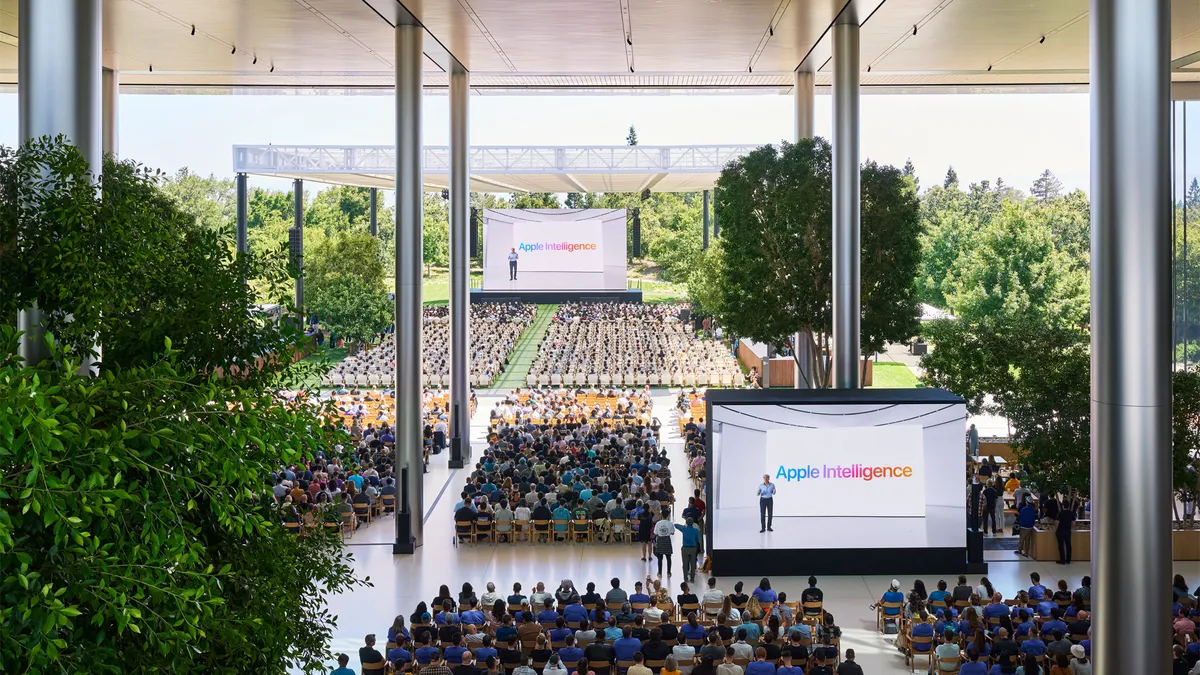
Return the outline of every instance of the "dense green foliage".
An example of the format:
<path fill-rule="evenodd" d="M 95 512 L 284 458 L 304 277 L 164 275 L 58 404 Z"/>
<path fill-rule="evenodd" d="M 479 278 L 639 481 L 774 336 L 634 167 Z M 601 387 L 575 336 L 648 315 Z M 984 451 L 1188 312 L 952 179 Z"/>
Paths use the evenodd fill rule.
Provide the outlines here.
<path fill-rule="evenodd" d="M 284 322 L 263 321 L 250 308 L 251 293 L 241 281 L 248 274 L 280 275 L 278 268 L 231 252 L 231 242 L 184 210 L 160 186 L 161 177 L 130 162 L 106 161 L 101 186 L 92 179 L 79 152 L 58 142 L 40 141 L 18 152 L 0 149 L 0 300 L 7 315 L 36 300 L 48 318 L 50 359 L 27 365 L 17 356 L 17 333 L 0 325 L 0 645 L 0 673 L 257 673 L 323 669 L 334 623 L 324 597 L 358 585 L 336 532 L 300 538 L 285 532 L 268 488 L 272 471 L 347 441 L 325 425 L 327 409 L 285 404 L 273 394 L 310 374 L 288 366 L 304 339 Z M 97 337 L 104 348 L 97 377 L 79 375 L 77 365 Z M 289 291 L 286 276 L 277 276 L 280 299 Z"/>
<path fill-rule="evenodd" d="M 698 265 L 689 283 L 701 309 L 714 315 L 733 334 L 782 347 L 798 332 L 811 342 L 813 386 L 829 386 L 828 363 L 820 356 L 828 346 L 832 323 L 832 157 L 829 142 L 819 138 L 760 148 L 725 167 L 718 182 L 722 242 L 714 254 L 721 262 Z M 919 262 L 920 208 L 910 179 L 894 168 L 868 162 L 862 166 L 862 350 L 865 355 L 882 350 L 885 343 L 910 339 L 917 331 L 917 301 L 915 279 Z"/>
<path fill-rule="evenodd" d="M 385 278 L 386 269 L 378 240 L 365 231 L 344 231 L 326 239 L 311 253 L 306 253 L 305 272 L 307 293 L 306 310 L 320 321 L 329 332 L 332 341 L 343 338 L 350 342 L 369 342 L 392 322 L 393 309 L 389 301 Z"/>

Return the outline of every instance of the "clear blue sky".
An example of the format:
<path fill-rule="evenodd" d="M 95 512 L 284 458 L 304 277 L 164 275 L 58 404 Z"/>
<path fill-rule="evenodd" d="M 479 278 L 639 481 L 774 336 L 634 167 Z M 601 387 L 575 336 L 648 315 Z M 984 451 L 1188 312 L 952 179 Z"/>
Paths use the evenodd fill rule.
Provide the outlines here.
<path fill-rule="evenodd" d="M 862 102 L 862 157 L 900 166 L 911 157 L 923 187 L 940 181 L 952 164 L 963 184 L 1002 177 L 1009 184 L 1024 190 L 1047 167 L 1070 189 L 1089 187 L 1088 100 L 1087 94 L 922 94 L 914 95 L 864 95 Z M 184 165 L 199 173 L 231 176 L 233 144 L 389 144 L 393 142 L 391 96 L 283 95 L 260 96 L 122 95 L 120 102 L 120 155 L 171 173 Z M 636 125 L 641 145 L 769 143 L 792 139 L 792 97 L 769 94 L 696 96 L 647 94 L 634 96 L 472 96 L 471 140 L 479 145 L 590 145 L 623 144 L 630 123 Z M 425 101 L 424 134 L 428 144 L 446 144 L 448 139 L 447 97 L 429 94 Z M 0 95 L 0 144 L 11 145 L 17 141 L 16 94 Z M 831 101 L 828 95 L 817 95 L 815 133 L 829 137 Z M 252 177 L 252 185 L 285 189 L 290 183 Z"/>

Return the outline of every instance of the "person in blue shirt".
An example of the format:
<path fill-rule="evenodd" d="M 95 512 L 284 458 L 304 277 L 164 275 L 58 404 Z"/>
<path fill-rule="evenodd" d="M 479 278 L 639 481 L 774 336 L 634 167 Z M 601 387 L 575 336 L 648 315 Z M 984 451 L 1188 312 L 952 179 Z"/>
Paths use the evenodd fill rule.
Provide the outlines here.
<path fill-rule="evenodd" d="M 792 664 L 793 655 L 791 649 L 786 648 L 781 651 L 781 657 L 782 663 L 776 671 L 776 675 L 804 675 L 804 671 L 802 667 Z"/>
<path fill-rule="evenodd" d="M 1062 610 L 1056 607 L 1051 612 L 1051 620 L 1044 622 L 1041 627 L 1042 633 L 1052 633 L 1055 629 L 1060 630 L 1064 634 L 1068 634 L 1067 625 L 1061 619 L 1063 614 Z"/>
<path fill-rule="evenodd" d="M 537 613 L 537 622 L 547 626 L 552 625 L 559 616 L 557 612 L 552 607 L 554 602 L 550 599 L 545 599 L 542 610 Z"/>
<path fill-rule="evenodd" d="M 492 646 L 493 644 L 491 636 L 485 634 L 482 642 L 483 646 L 475 649 L 475 654 L 478 661 L 482 662 L 486 662 L 489 656 L 498 659 L 498 650 Z"/>
<path fill-rule="evenodd" d="M 468 651 L 463 642 L 461 637 L 459 642 L 445 647 L 443 654 L 446 664 L 458 664 L 462 662 L 462 655 Z"/>
<path fill-rule="evenodd" d="M 432 645 L 428 632 L 422 636 L 422 646 L 416 649 L 415 656 L 416 662 L 422 665 L 429 665 L 433 654 L 438 652 L 438 648 Z"/>
<path fill-rule="evenodd" d="M 690 612 L 687 618 L 687 622 L 679 627 L 679 632 L 690 640 L 700 640 L 705 638 L 707 633 L 705 627 L 698 623 L 695 612 Z"/>
<path fill-rule="evenodd" d="M 993 601 L 982 609 L 982 615 L 986 623 L 993 618 L 998 618 L 1009 614 L 1009 608 L 1003 602 L 1002 595 L 996 592 L 991 599 Z"/>
<path fill-rule="evenodd" d="M 927 619 L 926 621 L 917 623 L 912 627 L 912 637 L 917 638 L 931 638 L 928 642 L 921 643 L 913 642 L 910 643 L 911 651 L 915 653 L 926 653 L 932 650 L 934 646 L 933 638 L 935 634 L 935 626 L 931 619 Z"/>
<path fill-rule="evenodd" d="M 413 661 L 413 655 L 407 650 L 402 647 L 398 646 L 387 650 L 386 659 L 395 666 L 399 667 L 405 664 Z"/>
<path fill-rule="evenodd" d="M 1043 599 L 1036 604 L 1036 612 L 1039 617 L 1048 619 L 1057 608 L 1057 605 L 1051 600 L 1047 599 Z"/>
<path fill-rule="evenodd" d="M 610 618 L 607 626 L 603 631 L 603 639 L 610 642 L 619 639 L 623 636 L 623 631 L 617 624 L 615 618 Z"/>
<path fill-rule="evenodd" d="M 588 618 L 588 611 L 581 603 L 578 602 L 567 605 L 563 610 L 563 618 L 569 623 L 580 623 Z"/>
<path fill-rule="evenodd" d="M 589 618 L 593 623 L 602 624 L 607 622 L 611 614 L 606 609 L 605 601 L 601 599 L 597 601 L 595 608 L 589 612 Z"/>
<path fill-rule="evenodd" d="M 565 641 L 566 636 L 574 633 L 574 630 L 566 626 L 567 619 L 564 617 L 558 617 L 554 623 L 554 628 L 550 628 L 548 632 L 551 642 L 561 642 Z M 580 620 L 586 620 L 586 613 Z"/>
<path fill-rule="evenodd" d="M 575 663 L 579 661 L 583 658 L 583 650 L 577 647 L 575 643 L 575 639 L 573 635 L 568 635 L 565 639 L 566 645 L 558 650 L 558 655 L 561 662 L 568 663 Z M 567 672 L 571 673 L 575 672 L 574 667 Z"/>
<path fill-rule="evenodd" d="M 628 596 L 628 600 L 632 605 L 641 604 L 650 604 L 651 600 L 649 596 L 643 592 L 643 583 L 639 581 L 635 583 L 634 592 Z M 643 610 L 640 608 L 634 607 L 633 609 L 637 614 L 641 614 Z"/>
<path fill-rule="evenodd" d="M 561 504 L 552 512 L 553 519 L 555 520 L 554 529 L 559 532 L 565 532 L 568 528 L 571 517 L 570 511 Z"/>
<path fill-rule="evenodd" d="M 486 617 L 484 613 L 478 609 L 478 601 L 469 603 L 469 609 L 461 613 L 459 621 L 463 624 L 473 624 L 477 626 L 483 626 L 486 622 Z"/>
<path fill-rule="evenodd" d="M 776 666 L 766 660 L 767 652 L 765 648 L 760 646 L 755 651 L 755 660 L 746 665 L 745 671 L 745 675 L 776 675 Z"/>
<path fill-rule="evenodd" d="M 507 642 L 508 638 L 517 635 L 517 629 L 512 625 L 512 615 L 505 614 L 502 621 L 502 625 L 498 626 L 495 631 L 495 639 L 497 643 L 502 643 Z"/>
<path fill-rule="evenodd" d="M 1019 622 L 1015 628 L 1014 637 L 1028 636 L 1037 629 L 1027 610 L 1020 610 L 1018 620 Z"/>
<path fill-rule="evenodd" d="M 1037 520 L 1037 508 L 1029 501 L 1025 501 L 1024 505 L 1019 510 L 1017 516 L 1017 522 L 1019 526 L 1019 546 L 1016 554 L 1030 557 L 1030 553 L 1033 540 L 1033 535 Z"/>
<path fill-rule="evenodd" d="M 410 634 L 408 630 L 405 626 L 405 621 L 403 615 L 396 616 L 392 625 L 388 630 L 388 642 L 402 642 L 410 639 Z M 402 638 L 398 640 L 398 636 Z"/>
<path fill-rule="evenodd" d="M 899 590 L 899 580 L 893 579 L 890 584 L 889 591 L 883 594 L 880 600 L 880 611 L 885 618 L 896 618 L 900 616 L 902 610 L 901 606 L 904 600 L 904 596 Z M 896 607 L 882 607 L 883 603 L 896 603 Z"/>
<path fill-rule="evenodd" d="M 343 653 L 338 655 L 338 668 L 331 671 L 330 675 L 356 675 L 352 669 L 348 668 L 349 656 Z"/>
<path fill-rule="evenodd" d="M 1046 596 L 1046 591 L 1045 586 L 1040 583 L 1040 573 L 1034 572 L 1029 575 L 1032 583 L 1032 584 L 1028 591 L 1030 600 L 1040 602 L 1044 600 Z"/>
<path fill-rule="evenodd" d="M 947 590 L 947 582 L 944 580 L 938 580 L 937 589 L 929 594 L 928 599 L 931 607 L 937 602 L 948 603 L 947 598 L 951 595 Z"/>
<path fill-rule="evenodd" d="M 961 666 L 958 675 L 987 675 L 987 667 L 986 663 L 979 661 L 981 655 L 973 643 L 967 650 L 967 655 L 968 661 Z"/>
<path fill-rule="evenodd" d="M 632 628 L 627 626 L 622 629 L 622 637 L 614 641 L 612 645 L 615 655 L 617 661 L 633 661 L 633 655 L 641 650 L 641 641 L 632 637 Z"/>
<path fill-rule="evenodd" d="M 514 583 L 512 595 L 508 596 L 507 600 L 507 604 L 511 606 L 520 605 L 526 601 L 526 596 L 521 593 L 522 587 L 520 583 Z"/>
<path fill-rule="evenodd" d="M 1029 631 L 1029 638 L 1020 643 L 1020 652 L 1023 654 L 1030 654 L 1035 656 L 1044 655 L 1046 651 L 1046 646 L 1043 640 L 1040 639 L 1037 629 L 1034 628 Z"/>
<path fill-rule="evenodd" d="M 757 642 L 761 634 L 761 630 L 760 626 L 752 621 L 749 612 L 742 612 L 743 623 L 736 627 L 736 632 L 741 640 L 748 642 Z"/>
<path fill-rule="evenodd" d="M 760 584 L 753 590 L 751 595 L 757 599 L 762 605 L 773 604 L 777 599 L 777 593 L 771 588 L 769 579 L 764 577 L 760 580 Z"/>

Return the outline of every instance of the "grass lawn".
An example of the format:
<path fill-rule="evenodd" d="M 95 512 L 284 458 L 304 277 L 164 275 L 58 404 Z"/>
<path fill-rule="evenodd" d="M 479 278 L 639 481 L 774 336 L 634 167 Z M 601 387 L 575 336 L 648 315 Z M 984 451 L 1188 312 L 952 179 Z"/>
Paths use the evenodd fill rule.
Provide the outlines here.
<path fill-rule="evenodd" d="M 919 383 L 918 379 L 907 366 L 899 363 L 882 361 L 874 364 L 873 369 L 873 388 L 916 388 Z"/>
<path fill-rule="evenodd" d="M 674 283 L 663 281 L 645 279 L 640 281 L 643 294 L 643 303 L 670 303 L 687 301 L 687 285 L 683 283 Z"/>
<path fill-rule="evenodd" d="M 336 348 L 326 347 L 326 348 L 308 356 L 302 362 L 333 365 L 340 363 L 347 357 L 349 350 L 346 348 Z M 312 388 L 318 388 L 321 383 L 315 376 L 310 376 L 305 379 L 305 386 Z"/>
<path fill-rule="evenodd" d="M 447 271 L 435 269 L 430 276 L 423 276 L 422 293 L 424 305 L 436 305 L 447 304 L 449 295 L 449 276 Z M 473 269 L 471 276 L 473 286 L 482 280 L 482 273 Z M 385 286 L 390 289 L 394 288 L 394 278 L 385 278 Z"/>

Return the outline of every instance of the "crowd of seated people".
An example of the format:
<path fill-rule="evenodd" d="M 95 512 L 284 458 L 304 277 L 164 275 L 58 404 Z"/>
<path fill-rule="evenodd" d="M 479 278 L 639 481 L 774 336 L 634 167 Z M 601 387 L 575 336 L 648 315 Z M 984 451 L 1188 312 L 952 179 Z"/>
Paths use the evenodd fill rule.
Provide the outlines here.
<path fill-rule="evenodd" d="M 480 596 L 469 582 L 456 594 L 444 585 L 430 603 L 420 602 L 410 616 L 397 616 L 387 631 L 387 644 L 380 650 L 375 634 L 367 635 L 358 656 L 365 670 L 383 667 L 399 672 L 438 673 L 443 666 L 456 675 L 495 673 L 547 675 L 659 675 L 824 675 L 862 675 L 852 649 L 840 650 L 841 631 L 830 614 L 819 608 L 807 615 L 798 603 L 787 601 L 786 594 L 773 591 L 767 578 L 746 595 L 740 582 L 727 595 L 712 578 L 702 600 L 684 582 L 674 600 L 657 579 L 648 578 L 627 589 L 617 577 L 601 585 L 588 582 L 582 592 L 567 578 L 552 591 L 539 581 L 526 593 L 518 582 L 506 596 L 490 581 Z"/>
<path fill-rule="evenodd" d="M 486 387 L 501 373 L 523 331 L 532 324 L 536 316 L 536 305 L 517 303 L 476 303 L 470 307 L 470 333 L 471 337 L 470 380 L 473 385 Z M 388 339 L 375 347 L 348 357 L 326 375 L 326 386 L 388 387 L 393 382 L 395 367 L 395 344 Z M 425 306 L 422 327 L 422 384 L 432 386 L 449 386 L 449 348 L 450 338 L 448 306 Z"/>
<path fill-rule="evenodd" d="M 358 391 L 332 394 L 342 425 L 356 442 L 370 436 L 388 449 L 394 445 L 395 413 L 395 400 L 393 392 L 386 390 L 382 392 Z M 431 454 L 437 454 L 447 448 L 450 417 L 449 393 L 424 389 L 422 395 L 423 442 L 426 465 Z M 474 413 L 478 403 L 476 394 L 472 390 L 469 400 L 469 415 Z"/>
<path fill-rule="evenodd" d="M 513 542 L 517 536 L 552 541 L 560 537 L 572 541 L 574 529 L 567 521 L 587 522 L 586 538 L 603 540 L 649 538 L 652 525 L 668 514 L 675 495 L 665 450 L 659 445 L 658 430 L 651 415 L 649 394 L 645 391 L 614 392 L 612 397 L 578 393 L 516 390 L 493 410 L 487 445 L 466 482 L 460 503 L 455 507 L 457 532 L 469 539 L 482 534 Z"/>
<path fill-rule="evenodd" d="M 285 528 L 298 535 L 309 535 L 323 528 L 339 530 L 345 535 L 350 535 L 386 512 L 395 510 L 396 485 L 389 456 L 372 452 L 368 441 L 343 459 L 337 459 L 344 449 L 338 446 L 334 457 L 326 458 L 322 453 L 308 463 L 283 467 L 272 477 L 271 493 L 280 509 L 280 521 Z"/>
<path fill-rule="evenodd" d="M 684 305 L 615 303 L 565 303 L 560 305 L 542 342 L 529 374 L 531 384 L 600 385 L 656 385 L 708 383 L 732 383 L 742 375 L 735 358 L 726 345 L 711 339 L 700 339 L 679 318 Z"/>

